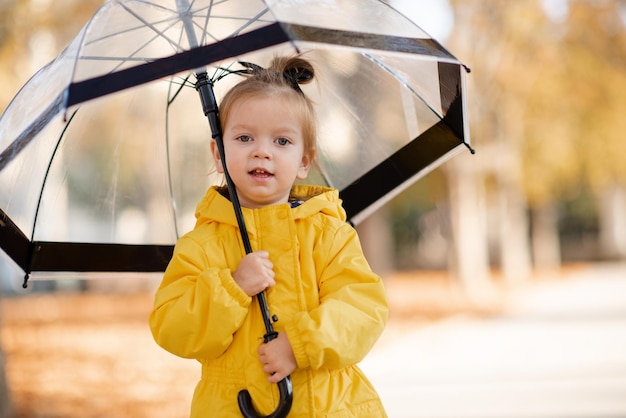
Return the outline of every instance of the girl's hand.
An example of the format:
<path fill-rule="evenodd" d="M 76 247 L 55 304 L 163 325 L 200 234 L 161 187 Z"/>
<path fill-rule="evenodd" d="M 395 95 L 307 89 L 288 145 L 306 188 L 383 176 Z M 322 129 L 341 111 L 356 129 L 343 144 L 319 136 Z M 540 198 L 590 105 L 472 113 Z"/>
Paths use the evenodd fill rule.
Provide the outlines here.
<path fill-rule="evenodd" d="M 232 274 L 235 281 L 244 292 L 249 296 L 253 296 L 275 285 L 273 265 L 269 259 L 269 253 L 265 251 L 257 251 L 245 255 L 240 262 L 237 268 Z"/>
<path fill-rule="evenodd" d="M 292 347 L 285 332 L 280 332 L 277 337 L 273 340 L 261 345 L 258 350 L 259 359 L 263 366 L 263 371 L 269 375 L 268 381 L 271 383 L 278 383 L 293 372 L 297 366 Z"/>

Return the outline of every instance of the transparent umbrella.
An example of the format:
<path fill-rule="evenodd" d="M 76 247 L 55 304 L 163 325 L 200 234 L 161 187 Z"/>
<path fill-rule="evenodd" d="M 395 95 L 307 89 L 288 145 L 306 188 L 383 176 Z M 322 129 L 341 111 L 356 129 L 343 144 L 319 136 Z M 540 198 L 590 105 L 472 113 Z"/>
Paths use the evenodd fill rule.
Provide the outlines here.
<path fill-rule="evenodd" d="M 21 89 L 0 118 L 0 247 L 28 276 L 53 277 L 56 272 L 156 272 L 165 269 L 177 239 L 194 225 L 194 207 L 207 188 L 216 182 L 209 151 L 211 131 L 196 90 L 199 74 L 206 72 L 218 102 L 222 94 L 241 79 L 233 74 L 223 78 L 225 68 L 236 68 L 240 60 L 265 66 L 273 56 L 301 52 L 316 65 L 318 83 L 302 87 L 318 106 L 320 165 L 309 180 L 338 188 L 350 221 L 355 224 L 426 173 L 469 144 L 465 99 L 465 66 L 407 18 L 380 0 L 196 0 L 122 0 L 106 2 L 58 57 L 35 74 Z"/>
<path fill-rule="evenodd" d="M 311 181 L 338 188 L 350 220 L 355 223 L 464 146 L 471 150 L 466 125 L 464 91 L 465 66 L 409 20 L 379 0 L 169 0 L 118 0 L 105 3 L 67 48 L 55 60 L 37 72 L 18 93 L 0 119 L 0 246 L 27 275 L 55 272 L 138 272 L 163 271 L 181 234 L 192 228 L 194 206 L 206 188 L 219 180 L 212 174 L 209 149 L 210 137 L 220 140 L 217 98 L 238 79 L 224 76 L 241 61 L 264 64 L 274 55 L 303 53 L 315 64 L 320 84 L 304 91 L 316 102 L 320 126 L 319 149 L 322 159 Z M 280 402 L 269 418 L 287 415 L 293 398 L 289 376 L 279 383 Z M 242 390 L 237 398 L 243 417 L 258 417 L 248 391 Z M 266 327 L 265 342 L 276 337 L 263 293 L 257 295 Z M 245 225 L 240 218 L 240 228 L 246 245 Z M 236 193 L 230 191 L 237 214 Z"/>

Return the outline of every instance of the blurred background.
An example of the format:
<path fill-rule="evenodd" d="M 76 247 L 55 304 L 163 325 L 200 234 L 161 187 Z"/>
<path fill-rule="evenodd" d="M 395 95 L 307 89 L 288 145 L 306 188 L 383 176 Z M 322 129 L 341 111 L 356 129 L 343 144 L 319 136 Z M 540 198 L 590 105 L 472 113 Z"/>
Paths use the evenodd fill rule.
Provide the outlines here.
<path fill-rule="evenodd" d="M 369 260 L 386 281 L 392 308 L 389 331 L 366 365 L 385 400 L 396 406 L 390 416 L 437 416 L 496 417 L 549 416 L 626 417 L 626 361 L 621 351 L 606 352 L 607 344 L 618 350 L 626 347 L 625 336 L 626 182 L 626 0 L 387 0 L 443 44 L 472 70 L 468 77 L 472 143 L 477 155 L 463 152 L 401 194 L 357 227 Z M 0 359 L 0 417 L 123 416 L 185 416 L 198 370 L 195 366 L 152 347 L 146 321 L 158 277 L 129 280 L 32 282 L 28 290 L 21 289 L 22 275 L 3 253 L 0 257 L 0 285 L 2 300 L 0 345 L 7 359 Z M 449 347 L 452 359 L 467 358 L 467 364 L 453 363 L 471 377 L 471 364 L 484 369 L 483 356 L 456 352 L 450 347 L 471 346 L 485 336 L 488 349 L 475 347 L 483 355 L 511 334 L 492 334 L 483 327 L 484 321 L 513 317 L 527 319 L 532 315 L 541 332 L 525 329 L 516 335 L 544 341 L 544 352 L 549 351 L 550 334 L 579 347 L 596 340 L 601 351 L 585 351 L 589 374 L 578 375 L 576 382 L 599 378 L 596 360 L 602 363 L 602 385 L 559 387 L 562 401 L 593 390 L 598 396 L 572 409 L 537 408 L 524 413 L 525 400 L 548 402 L 545 398 L 533 398 L 531 389 L 516 386 L 518 395 L 494 410 L 477 401 L 502 385 L 470 387 L 460 399 L 453 372 L 442 386 L 442 369 L 419 368 L 419 386 L 408 384 L 399 392 L 381 369 L 384 359 L 413 357 L 436 339 L 465 337 Z M 4 109 L 23 84 L 71 40 L 103 2 L 92 0 L 0 0 L 0 111 Z M 566 327 L 571 327 L 587 313 L 595 319 L 591 327 L 575 328 L 578 339 L 599 327 L 606 332 L 578 340 L 546 326 L 545 313 L 567 316 Z M 546 363 L 534 361 L 537 370 L 574 351 L 564 344 Z M 429 373 L 439 376 L 437 396 L 427 396 L 433 388 Z M 449 364 L 449 360 L 438 357 L 428 364 Z M 425 406 L 402 404 L 417 397 Z M 466 407 L 450 410 L 454 399 Z M 415 330 L 422 332 L 409 341 L 405 337 Z M 507 381 L 520 376 L 508 369 Z M 580 358 L 572 356 L 570 365 L 580 364 Z M 549 326 L 562 324 L 550 316 Z M 397 347 L 413 347 L 404 355 Z M 428 400 L 439 402 L 429 410 Z M 522 350 L 520 357 L 535 355 Z"/>

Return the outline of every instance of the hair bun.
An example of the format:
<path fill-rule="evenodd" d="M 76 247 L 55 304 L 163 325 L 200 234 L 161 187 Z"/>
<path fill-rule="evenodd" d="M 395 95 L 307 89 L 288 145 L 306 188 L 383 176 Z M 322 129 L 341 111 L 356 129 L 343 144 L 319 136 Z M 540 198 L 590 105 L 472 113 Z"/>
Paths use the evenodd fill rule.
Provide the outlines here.
<path fill-rule="evenodd" d="M 314 77 L 314 70 L 312 65 L 307 61 L 301 58 L 298 57 L 290 59 L 286 64 L 283 73 L 288 76 L 294 80 L 299 84 L 304 84 L 308 83 L 312 81 Z"/>
<path fill-rule="evenodd" d="M 275 57 L 270 65 L 270 69 L 282 74 L 286 78 L 290 81 L 299 84 L 306 84 L 312 81 L 314 77 L 314 69 L 310 62 L 298 56 L 293 57 Z"/>
<path fill-rule="evenodd" d="M 285 82 L 295 90 L 303 94 L 299 86 L 301 84 L 306 84 L 312 81 L 314 77 L 314 68 L 310 62 L 298 56 L 287 57 L 281 56 L 273 59 L 269 67 L 266 69 L 254 63 L 239 61 L 239 64 L 243 66 L 244 70 L 230 71 L 234 73 L 251 76 L 268 83 L 278 83 Z"/>
<path fill-rule="evenodd" d="M 309 82 L 313 79 L 313 73 L 307 69 L 298 67 L 299 68 L 293 68 L 287 69 L 283 72 L 284 76 L 289 78 L 293 80 L 299 84 L 305 84 Z"/>

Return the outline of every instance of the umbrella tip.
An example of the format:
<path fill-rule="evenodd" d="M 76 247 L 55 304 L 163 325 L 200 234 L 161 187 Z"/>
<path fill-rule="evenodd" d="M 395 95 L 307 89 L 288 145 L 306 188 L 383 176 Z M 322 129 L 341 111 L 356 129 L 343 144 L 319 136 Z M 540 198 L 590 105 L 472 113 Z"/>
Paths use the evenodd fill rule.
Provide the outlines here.
<path fill-rule="evenodd" d="M 28 287 L 29 274 L 27 272 L 24 277 L 24 280 L 22 286 L 23 289 L 27 289 Z"/>
<path fill-rule="evenodd" d="M 476 154 L 476 151 L 471 146 L 468 142 L 463 141 L 463 145 L 469 150 L 472 155 Z"/>

